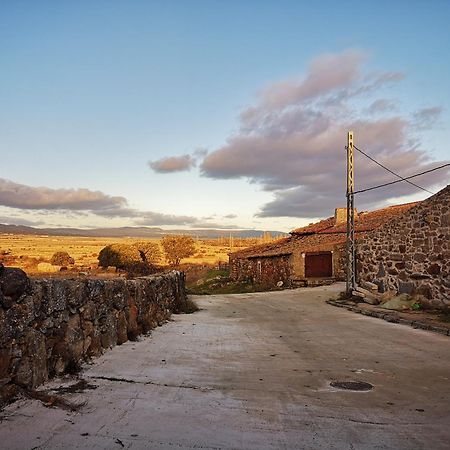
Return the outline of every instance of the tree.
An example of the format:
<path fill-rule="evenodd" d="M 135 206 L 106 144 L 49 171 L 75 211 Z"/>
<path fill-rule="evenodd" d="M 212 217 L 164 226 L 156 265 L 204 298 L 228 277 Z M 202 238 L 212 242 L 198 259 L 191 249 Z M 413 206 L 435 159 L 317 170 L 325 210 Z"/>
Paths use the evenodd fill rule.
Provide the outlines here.
<path fill-rule="evenodd" d="M 195 242 L 193 238 L 189 236 L 181 235 L 172 235 L 170 236 L 165 236 L 162 240 L 162 244 L 164 251 L 166 260 L 172 265 L 179 266 L 181 259 L 186 258 L 193 255 L 196 251 Z"/>
<path fill-rule="evenodd" d="M 140 241 L 133 244 L 137 250 L 143 263 L 152 264 L 160 262 L 162 256 L 161 253 L 160 248 L 158 244 L 150 241 Z"/>
<path fill-rule="evenodd" d="M 53 254 L 50 261 L 51 264 L 57 266 L 64 266 L 73 265 L 74 263 L 74 258 L 71 257 L 67 252 L 63 251 L 58 251 Z"/>

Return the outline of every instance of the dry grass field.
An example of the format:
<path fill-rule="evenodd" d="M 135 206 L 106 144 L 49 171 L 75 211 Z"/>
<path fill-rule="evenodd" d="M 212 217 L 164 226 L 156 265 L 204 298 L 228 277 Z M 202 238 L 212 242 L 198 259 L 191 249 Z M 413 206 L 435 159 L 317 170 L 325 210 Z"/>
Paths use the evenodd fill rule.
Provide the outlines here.
<path fill-rule="evenodd" d="M 92 237 L 52 236 L 14 235 L 0 234 L 0 261 L 9 266 L 19 267 L 31 274 L 38 273 L 38 264 L 42 262 L 48 263 L 55 252 L 66 251 L 75 261 L 75 268 L 79 270 L 92 270 L 97 268 L 98 256 L 101 249 L 112 243 L 131 243 L 145 240 L 133 238 L 96 238 Z M 196 245 L 196 254 L 191 257 L 182 260 L 183 265 L 204 265 L 213 266 L 219 263 L 228 261 L 228 253 L 255 244 L 255 239 L 241 239 L 232 243 L 233 247 L 225 244 L 231 244 L 226 240 L 197 240 Z M 158 243 L 159 239 L 146 239 Z"/>

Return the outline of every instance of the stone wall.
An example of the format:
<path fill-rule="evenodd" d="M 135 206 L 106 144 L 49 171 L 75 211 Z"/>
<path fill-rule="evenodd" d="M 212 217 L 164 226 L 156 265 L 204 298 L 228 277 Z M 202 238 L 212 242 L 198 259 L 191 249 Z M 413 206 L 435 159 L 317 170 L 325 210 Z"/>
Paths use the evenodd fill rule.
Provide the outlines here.
<path fill-rule="evenodd" d="M 281 256 L 261 257 L 239 258 L 230 256 L 230 277 L 235 281 L 248 281 L 263 287 L 275 287 L 278 282 L 282 280 L 285 285 L 289 284 L 292 273 L 292 259 L 291 255 L 279 255 Z"/>
<path fill-rule="evenodd" d="M 20 269 L 2 269 L 4 273 L 0 294 L 0 403 L 13 395 L 19 386 L 26 388 L 34 388 L 53 376 L 77 369 L 80 363 L 99 355 L 107 349 L 131 340 L 165 322 L 173 312 L 180 310 L 186 300 L 183 273 L 174 271 L 169 273 L 127 280 L 120 278 L 106 280 L 96 279 L 28 279 Z M 24 281 L 11 281 L 15 274 L 20 276 L 20 271 L 27 282 L 18 291 L 17 287 Z M 11 280 L 6 280 L 10 274 Z"/>
<path fill-rule="evenodd" d="M 435 307 L 450 307 L 450 185 L 437 194 L 422 202 L 393 221 L 388 223 L 367 235 L 358 245 L 358 277 L 363 280 L 375 282 L 379 287 L 379 291 L 394 290 L 418 295 L 423 304 Z"/>

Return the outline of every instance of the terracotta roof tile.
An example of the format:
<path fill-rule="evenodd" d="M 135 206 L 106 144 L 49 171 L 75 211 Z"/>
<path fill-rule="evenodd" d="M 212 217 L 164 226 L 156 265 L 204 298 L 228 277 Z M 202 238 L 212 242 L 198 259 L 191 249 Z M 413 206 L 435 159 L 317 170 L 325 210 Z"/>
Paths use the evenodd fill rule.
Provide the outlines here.
<path fill-rule="evenodd" d="M 291 234 L 301 235 L 305 235 L 312 234 L 328 229 L 334 226 L 334 217 L 330 217 L 328 218 L 315 223 L 312 223 L 304 227 L 296 229 L 291 232 Z"/>
<path fill-rule="evenodd" d="M 378 210 L 369 212 L 360 212 L 355 218 L 355 231 L 372 231 L 390 220 L 416 206 L 419 202 L 405 204 L 392 206 Z M 309 225 L 305 227 L 293 230 L 290 234 L 295 235 L 304 235 L 320 233 L 346 233 L 346 223 L 342 223 L 338 225 L 334 225 L 334 217 L 330 217 L 314 224 Z"/>
<path fill-rule="evenodd" d="M 230 253 L 230 256 L 237 257 L 250 257 L 254 256 L 270 254 L 272 252 L 280 255 L 280 250 L 285 248 L 285 246 L 289 244 L 291 240 L 290 236 L 285 238 L 282 238 L 272 242 L 266 244 L 262 244 L 250 247 L 236 252 Z"/>
<path fill-rule="evenodd" d="M 344 244 L 346 240 L 346 223 L 334 225 L 335 219 L 331 217 L 315 223 L 292 231 L 290 237 L 280 239 L 273 242 L 252 247 L 236 252 L 230 254 L 231 257 L 243 258 L 266 257 L 285 255 L 291 254 L 295 248 L 301 248 L 302 251 L 320 251 L 327 248 L 331 245 L 337 245 Z M 361 212 L 355 219 L 355 230 L 357 238 L 361 238 L 365 233 L 373 230 L 388 222 L 403 213 L 415 206 L 420 202 L 392 206 L 378 210 L 369 212 Z"/>

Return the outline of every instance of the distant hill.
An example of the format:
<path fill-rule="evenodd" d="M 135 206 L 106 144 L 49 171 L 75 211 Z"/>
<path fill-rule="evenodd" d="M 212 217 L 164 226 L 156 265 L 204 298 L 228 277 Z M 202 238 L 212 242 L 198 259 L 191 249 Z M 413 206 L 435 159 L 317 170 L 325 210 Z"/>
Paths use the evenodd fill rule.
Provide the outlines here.
<path fill-rule="evenodd" d="M 43 235 L 60 236 L 106 237 L 112 237 L 117 238 L 121 237 L 142 238 L 160 238 L 165 235 L 176 234 L 181 234 L 210 239 L 226 236 L 232 236 L 242 238 L 261 237 L 265 230 L 228 230 L 206 229 L 193 229 L 165 230 L 161 228 L 153 227 L 131 227 L 109 228 L 82 229 L 72 228 L 37 228 L 20 225 L 12 225 L 0 224 L 0 234 L 7 234 Z M 274 237 L 279 236 L 285 236 L 286 233 L 275 231 L 266 231 Z"/>

